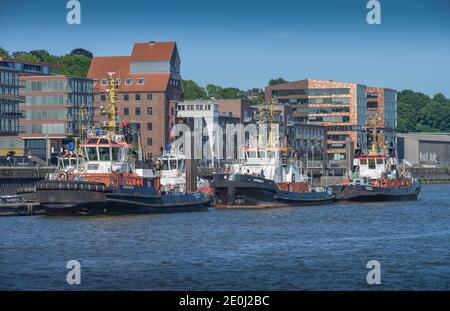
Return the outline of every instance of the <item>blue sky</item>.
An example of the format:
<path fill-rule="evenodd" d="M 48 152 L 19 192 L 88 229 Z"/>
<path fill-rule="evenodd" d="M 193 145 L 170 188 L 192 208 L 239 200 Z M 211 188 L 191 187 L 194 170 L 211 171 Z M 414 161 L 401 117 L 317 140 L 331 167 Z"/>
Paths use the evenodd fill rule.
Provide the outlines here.
<path fill-rule="evenodd" d="M 10 51 L 38 49 L 46 49 L 55 54 L 64 54 L 75 48 L 82 47 L 92 51 L 97 56 L 130 54 L 133 42 L 158 41 L 177 41 L 182 61 L 182 75 L 184 79 L 193 79 L 203 86 L 209 83 L 242 88 L 264 87 L 269 79 L 281 76 L 288 80 L 299 80 L 304 78 L 329 79 L 402 89 L 408 88 L 432 95 L 441 92 L 450 98 L 450 0 L 380 0 L 382 9 L 382 25 L 367 25 L 366 20 L 366 0 L 320 0 L 308 1 L 294 0 L 260 1 L 248 0 L 196 0 L 146 1 L 80 0 L 82 10 L 81 25 L 67 25 L 66 20 L 66 0 L 2 0 L 0 7 L 0 46 Z"/>

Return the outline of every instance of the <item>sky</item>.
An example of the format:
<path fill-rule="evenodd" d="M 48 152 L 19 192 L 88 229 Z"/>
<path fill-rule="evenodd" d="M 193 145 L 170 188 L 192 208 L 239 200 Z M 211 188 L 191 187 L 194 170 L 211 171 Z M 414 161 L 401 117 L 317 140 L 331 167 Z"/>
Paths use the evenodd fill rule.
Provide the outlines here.
<path fill-rule="evenodd" d="M 381 25 L 369 25 L 366 21 L 368 0 L 280 0 L 274 1 L 258 0 L 173 0 L 167 1 L 141 0 L 78 0 L 81 4 L 81 25 L 69 25 L 66 21 L 66 0 L 0 0 L 0 46 L 10 51 L 45 49 L 56 55 L 68 53 L 75 48 L 84 48 L 91 51 L 95 56 L 130 55 L 134 42 L 163 41 L 176 41 L 181 57 L 181 72 L 183 79 L 192 79 L 202 86 L 211 83 L 227 87 L 246 89 L 255 87 L 264 88 L 270 79 L 280 77 L 292 81 L 308 78 L 353 82 L 374 86 L 390 87 L 398 90 L 411 89 L 431 95 L 442 93 L 450 98 L 450 0 L 381 0 Z"/>

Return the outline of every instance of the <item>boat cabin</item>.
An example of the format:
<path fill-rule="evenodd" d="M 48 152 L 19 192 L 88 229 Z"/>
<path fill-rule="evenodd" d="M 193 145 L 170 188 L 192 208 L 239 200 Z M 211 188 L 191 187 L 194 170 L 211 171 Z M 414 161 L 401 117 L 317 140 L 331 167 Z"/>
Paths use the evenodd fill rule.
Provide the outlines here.
<path fill-rule="evenodd" d="M 354 158 L 354 166 L 353 171 L 355 175 L 354 178 L 380 179 L 385 178 L 396 178 L 397 172 L 396 168 L 396 164 L 392 158 L 389 158 L 383 155 L 366 155 Z"/>
<path fill-rule="evenodd" d="M 85 142 L 81 146 L 85 154 L 87 163 L 86 168 L 87 173 L 132 173 L 135 169 L 130 153 L 131 147 L 124 139 L 110 138 L 105 136 L 103 137 L 93 137 L 87 138 Z"/>
<path fill-rule="evenodd" d="M 185 157 L 182 155 L 176 155 L 168 153 L 164 153 L 159 159 L 161 167 L 161 170 L 166 171 L 177 171 L 184 172 L 185 168 Z"/>
<path fill-rule="evenodd" d="M 278 182 L 295 182 L 304 181 L 304 177 L 300 172 L 297 165 L 288 162 L 293 160 L 292 149 L 288 148 L 283 148 L 276 147 L 272 148 L 243 148 L 244 160 L 242 164 L 233 165 L 231 172 L 259 176 Z"/>
<path fill-rule="evenodd" d="M 85 165 L 85 161 L 83 157 L 80 155 L 74 152 L 70 152 L 70 153 L 58 158 L 58 169 L 59 171 L 68 172 L 73 172 L 83 170 Z"/>

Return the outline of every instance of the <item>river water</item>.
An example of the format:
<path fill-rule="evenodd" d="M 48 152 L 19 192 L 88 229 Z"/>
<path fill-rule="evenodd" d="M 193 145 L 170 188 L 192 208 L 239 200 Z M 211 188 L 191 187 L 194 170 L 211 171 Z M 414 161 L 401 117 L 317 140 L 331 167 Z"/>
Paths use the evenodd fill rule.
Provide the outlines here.
<path fill-rule="evenodd" d="M 450 185 L 424 185 L 418 201 L 406 202 L 334 204 L 324 206 L 263 210 L 216 210 L 200 213 L 113 217 L 0 217 L 0 290 L 266 290 L 450 290 Z M 79 260 L 81 267 L 81 285 L 70 285 L 65 281 L 69 270 L 65 264 L 71 260 Z M 371 271 L 365 266 L 370 259 L 380 262 L 381 284 L 369 286 L 366 275 Z"/>

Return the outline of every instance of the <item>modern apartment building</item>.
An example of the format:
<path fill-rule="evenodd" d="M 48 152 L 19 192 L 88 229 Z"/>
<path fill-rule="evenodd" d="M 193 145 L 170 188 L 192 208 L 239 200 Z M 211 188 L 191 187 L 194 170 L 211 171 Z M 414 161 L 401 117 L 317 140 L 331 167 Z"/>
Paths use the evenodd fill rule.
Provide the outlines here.
<path fill-rule="evenodd" d="M 388 88 L 372 87 L 367 87 L 367 124 L 371 124 L 372 118 L 376 118 L 377 140 L 380 146 L 396 146 L 396 139 L 395 130 L 397 126 L 397 95 L 396 91 Z M 368 145 L 370 146 L 373 134 L 369 132 L 368 135 Z"/>
<path fill-rule="evenodd" d="M 121 122 L 129 122 L 132 136 L 133 142 L 142 146 L 147 157 L 157 156 L 171 140 L 170 133 L 173 126 L 176 122 L 176 103 L 183 99 L 183 92 L 180 71 L 180 56 L 175 42 L 153 42 L 136 43 L 130 56 L 94 57 L 87 76 L 94 80 L 94 124 L 99 127 L 106 118 L 100 114 L 102 106 L 106 105 L 107 74 L 114 72 L 118 83 L 118 115 Z"/>
<path fill-rule="evenodd" d="M 307 123 L 325 126 L 327 130 L 327 134 L 326 147 L 329 160 L 340 161 L 346 160 L 347 148 L 354 148 L 358 147 L 365 151 L 367 148 L 367 137 L 365 129 L 366 123 L 366 115 L 367 105 L 366 94 L 367 86 L 355 83 L 346 83 L 327 80 L 310 80 L 308 79 L 299 81 L 275 85 L 266 87 L 265 98 L 266 102 L 271 102 L 281 105 L 287 105 L 292 107 L 292 116 L 293 122 L 300 123 Z"/>
<path fill-rule="evenodd" d="M 93 107 L 92 109 L 93 95 L 93 81 L 89 79 L 77 78 L 73 78 L 65 76 L 20 76 L 21 93 L 24 97 L 25 101 L 19 105 L 22 116 L 20 127 L 21 131 L 20 136 L 23 140 L 25 154 L 39 157 L 43 159 L 49 159 L 52 155 L 56 155 L 62 152 L 63 145 L 74 137 L 81 137 L 81 132 L 83 127 L 87 127 L 92 121 Z"/>
<path fill-rule="evenodd" d="M 61 68 L 61 66 L 47 63 L 39 62 L 26 61 L 17 59 L 7 58 L 0 57 L 0 67 L 8 68 L 16 70 L 20 76 L 27 76 L 46 75 L 50 75 L 55 74 L 55 69 Z"/>
<path fill-rule="evenodd" d="M 0 155 L 6 155 L 12 153 L 16 155 L 24 155 L 24 142 L 19 134 L 22 120 L 20 112 L 19 102 L 23 100 L 22 92 L 23 88 L 19 88 L 19 77 L 24 76 L 38 76 L 49 75 L 53 73 L 55 69 L 59 68 L 62 66 L 39 62 L 34 62 L 0 57 L 0 119 L 0 135 L 2 136 L 0 142 Z"/>
<path fill-rule="evenodd" d="M 20 100 L 19 93 L 19 76 L 17 71 L 7 67 L 3 67 L 0 62 L 0 155 L 6 155 L 10 153 L 21 154 L 22 147 L 22 143 L 19 137 L 18 139 L 19 129 L 19 120 L 20 116 L 19 109 L 19 104 Z"/>

